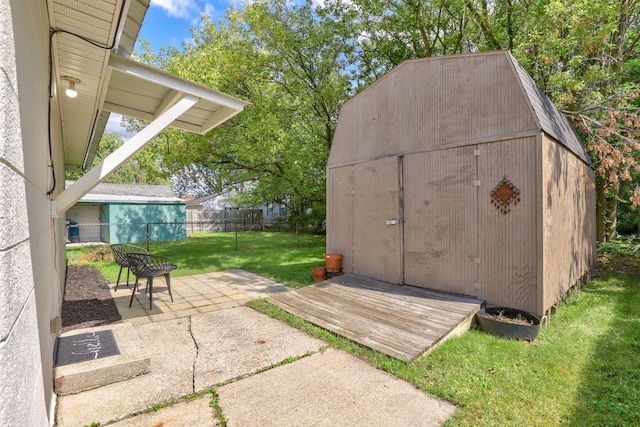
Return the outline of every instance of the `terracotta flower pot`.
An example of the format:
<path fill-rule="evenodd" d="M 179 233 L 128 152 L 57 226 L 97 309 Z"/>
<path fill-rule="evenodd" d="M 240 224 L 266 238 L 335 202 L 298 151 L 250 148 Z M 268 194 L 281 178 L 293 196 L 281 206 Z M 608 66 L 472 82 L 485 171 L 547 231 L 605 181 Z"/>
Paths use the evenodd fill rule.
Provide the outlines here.
<path fill-rule="evenodd" d="M 312 267 L 311 270 L 313 276 L 313 280 L 316 282 L 320 282 L 326 280 L 327 278 L 327 271 L 326 267 L 322 266 L 317 266 L 319 267 Z"/>
<path fill-rule="evenodd" d="M 341 266 L 342 262 L 343 254 L 325 254 L 325 259 L 327 272 L 332 273 L 337 273 L 341 272 L 342 268 Z"/>

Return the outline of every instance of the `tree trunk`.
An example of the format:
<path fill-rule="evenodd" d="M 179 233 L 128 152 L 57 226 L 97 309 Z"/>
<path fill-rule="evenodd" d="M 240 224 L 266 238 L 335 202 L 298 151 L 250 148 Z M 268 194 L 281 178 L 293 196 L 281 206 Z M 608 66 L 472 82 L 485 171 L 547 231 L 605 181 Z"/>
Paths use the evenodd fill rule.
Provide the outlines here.
<path fill-rule="evenodd" d="M 615 239 L 617 235 L 616 227 L 617 225 L 617 208 L 618 208 L 620 192 L 621 188 L 620 181 L 611 184 L 609 188 L 611 194 L 609 196 L 607 204 L 608 206 L 606 216 L 607 214 L 606 231 L 606 241 L 611 241 Z"/>
<path fill-rule="evenodd" d="M 606 213 L 607 204 L 606 203 L 606 185 L 605 181 L 601 178 L 597 177 L 596 180 L 596 237 L 597 241 L 601 243 L 606 241 L 605 227 Z"/>

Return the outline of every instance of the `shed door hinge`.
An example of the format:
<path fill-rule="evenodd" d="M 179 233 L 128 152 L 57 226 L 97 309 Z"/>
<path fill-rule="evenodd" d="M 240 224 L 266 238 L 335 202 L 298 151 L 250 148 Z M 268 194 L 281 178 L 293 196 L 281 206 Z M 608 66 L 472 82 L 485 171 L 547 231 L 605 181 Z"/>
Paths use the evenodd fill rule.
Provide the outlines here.
<path fill-rule="evenodd" d="M 478 156 L 480 155 L 480 151 L 481 150 L 477 149 L 475 150 L 474 151 L 474 156 Z"/>
<path fill-rule="evenodd" d="M 474 186 L 478 187 L 481 186 L 481 181 L 479 180 L 475 180 L 474 182 Z"/>

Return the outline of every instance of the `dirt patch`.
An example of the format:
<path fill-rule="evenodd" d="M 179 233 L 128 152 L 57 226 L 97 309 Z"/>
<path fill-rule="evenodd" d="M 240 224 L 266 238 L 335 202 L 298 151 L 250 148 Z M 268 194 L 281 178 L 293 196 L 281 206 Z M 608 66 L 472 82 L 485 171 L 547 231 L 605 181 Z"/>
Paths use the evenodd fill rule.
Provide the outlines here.
<path fill-rule="evenodd" d="M 90 266 L 68 266 L 65 288 L 65 293 L 62 308 L 62 332 L 77 329 L 105 325 L 120 322 L 121 318 L 109 290 L 107 281 L 96 267 Z"/>

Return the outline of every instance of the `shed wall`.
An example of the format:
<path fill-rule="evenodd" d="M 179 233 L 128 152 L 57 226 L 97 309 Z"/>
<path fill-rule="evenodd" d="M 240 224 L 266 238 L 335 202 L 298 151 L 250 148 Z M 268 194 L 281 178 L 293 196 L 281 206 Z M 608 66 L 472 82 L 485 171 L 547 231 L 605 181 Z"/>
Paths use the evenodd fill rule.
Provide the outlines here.
<path fill-rule="evenodd" d="M 594 171 L 560 145 L 546 136 L 542 142 L 542 201 L 543 205 L 542 220 L 544 253 L 543 268 L 543 293 L 541 297 L 539 315 L 545 312 L 564 297 L 567 291 L 593 270 L 596 261 L 595 212 L 595 178 Z"/>
<path fill-rule="evenodd" d="M 463 55 L 405 62 L 345 104 L 342 108 L 328 162 L 329 166 L 345 164 L 393 155 L 398 155 L 447 147 L 487 142 L 519 136 L 523 133 L 539 134 L 539 128 L 514 71 L 507 52 L 497 52 L 484 55 Z"/>
<path fill-rule="evenodd" d="M 477 296 L 493 305 L 504 306 L 533 312 L 537 311 L 538 265 L 537 220 L 540 211 L 538 204 L 537 178 L 540 153 L 539 136 L 484 144 L 479 147 L 478 165 L 480 181 L 478 206 L 479 224 L 479 276 Z M 519 190 L 519 203 L 510 205 L 508 213 L 503 213 L 492 204 L 491 191 L 505 178 Z"/>
<path fill-rule="evenodd" d="M 186 206 L 182 204 L 109 204 L 109 221 L 110 225 L 109 240 L 110 244 L 119 243 L 141 242 L 147 239 L 147 224 L 149 224 L 149 240 L 154 241 L 161 241 L 182 240 L 186 239 Z"/>
<path fill-rule="evenodd" d="M 344 273 L 353 273 L 353 263 L 354 209 L 353 193 L 354 189 L 354 167 L 350 165 L 327 170 L 327 230 L 326 235 L 328 252 L 343 254 L 343 260 L 342 265 Z"/>

